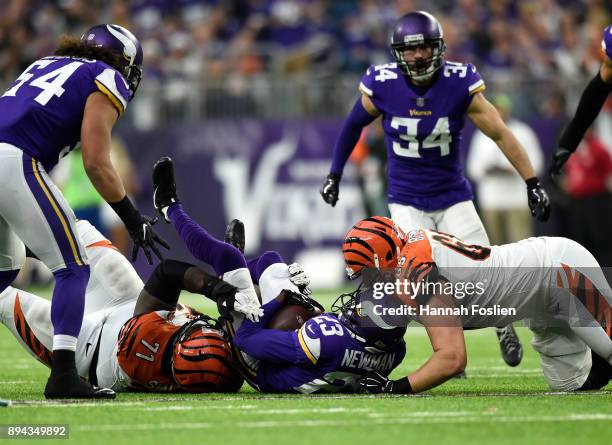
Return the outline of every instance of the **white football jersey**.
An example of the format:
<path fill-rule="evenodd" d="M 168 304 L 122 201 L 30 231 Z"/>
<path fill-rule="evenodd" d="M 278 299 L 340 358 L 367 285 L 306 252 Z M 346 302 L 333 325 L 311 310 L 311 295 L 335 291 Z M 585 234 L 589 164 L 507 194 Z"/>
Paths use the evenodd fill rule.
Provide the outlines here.
<path fill-rule="evenodd" d="M 547 237 L 531 238 L 514 243 L 498 246 L 483 246 L 467 244 L 451 235 L 429 230 L 415 230 L 408 233 L 408 241 L 401 253 L 400 266 L 402 262 L 409 270 L 428 263 L 435 264 L 440 275 L 448 281 L 443 292 L 454 296 L 456 304 L 467 308 L 462 314 L 464 325 L 473 327 L 486 326 L 503 326 L 513 321 L 531 317 L 544 308 L 553 273 L 552 268 L 553 264 L 547 245 Z M 439 290 L 431 287 L 428 293 L 430 295 Z M 497 308 L 497 312 L 490 311 Z"/>

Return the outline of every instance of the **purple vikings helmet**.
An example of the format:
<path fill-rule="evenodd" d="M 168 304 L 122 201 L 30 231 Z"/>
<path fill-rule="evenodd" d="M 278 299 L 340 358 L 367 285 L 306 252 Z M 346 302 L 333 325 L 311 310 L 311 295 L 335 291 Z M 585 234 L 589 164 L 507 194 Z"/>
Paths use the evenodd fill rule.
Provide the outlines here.
<path fill-rule="evenodd" d="M 391 36 L 390 43 L 391 51 L 400 69 L 410 78 L 419 81 L 430 79 L 443 62 L 445 47 L 442 28 L 438 20 L 432 15 L 424 11 L 418 11 L 409 13 L 400 18 L 394 27 Z M 404 58 L 403 52 L 413 47 L 423 45 L 430 47 L 432 51 L 432 58 L 411 62 L 407 62 Z"/>
<path fill-rule="evenodd" d="M 332 311 L 336 313 L 340 322 L 368 346 L 383 351 L 388 351 L 394 348 L 401 342 L 406 331 L 408 320 L 407 315 L 396 315 L 390 316 L 380 314 L 380 310 L 375 310 L 374 305 L 378 303 L 385 307 L 399 307 L 399 300 L 387 297 L 381 300 L 373 299 L 370 290 L 361 287 L 350 293 L 340 295 L 332 306 Z"/>
<path fill-rule="evenodd" d="M 120 26 L 113 24 L 101 24 L 93 27 L 88 30 L 82 35 L 81 40 L 88 45 L 104 48 L 117 53 L 123 57 L 123 69 L 122 73 L 128 83 L 133 96 L 138 88 L 142 75 L 143 51 L 139 40 L 128 30 Z"/>

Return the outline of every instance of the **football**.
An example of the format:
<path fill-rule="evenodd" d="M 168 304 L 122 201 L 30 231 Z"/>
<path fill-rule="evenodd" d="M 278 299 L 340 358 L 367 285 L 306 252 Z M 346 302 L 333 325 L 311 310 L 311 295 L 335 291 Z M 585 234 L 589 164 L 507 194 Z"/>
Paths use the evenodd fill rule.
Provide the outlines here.
<path fill-rule="evenodd" d="M 321 310 L 317 309 L 311 310 L 301 305 L 288 305 L 279 310 L 273 317 L 268 324 L 268 328 L 288 331 L 298 329 L 309 319 L 321 314 Z"/>

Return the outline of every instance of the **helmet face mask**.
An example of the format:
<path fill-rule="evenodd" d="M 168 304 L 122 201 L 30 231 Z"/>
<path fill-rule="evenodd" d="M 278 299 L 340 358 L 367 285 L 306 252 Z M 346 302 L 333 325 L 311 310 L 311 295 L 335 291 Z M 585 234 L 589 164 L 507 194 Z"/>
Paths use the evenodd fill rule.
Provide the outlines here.
<path fill-rule="evenodd" d="M 391 350 L 402 340 L 407 328 L 407 318 L 401 318 L 395 317 L 394 321 L 383 320 L 378 317 L 373 317 L 368 302 L 372 302 L 371 293 L 371 287 L 363 283 L 354 291 L 340 295 L 332 305 L 331 310 L 337 314 L 339 321 L 355 335 L 357 339 L 365 343 L 367 347 L 375 348 L 378 352 Z M 371 279 L 381 276 L 377 269 L 367 269 Z M 390 299 L 384 303 L 396 305 Z"/>
<path fill-rule="evenodd" d="M 85 32 L 81 37 L 81 41 L 88 45 L 104 48 L 121 55 L 122 67 L 121 73 L 127 81 L 133 97 L 138 87 L 142 77 L 143 51 L 139 40 L 128 30 L 118 25 L 110 24 L 103 24 L 94 26 Z"/>
<path fill-rule="evenodd" d="M 215 320 L 202 314 L 197 318 L 185 324 L 178 333 L 172 347 L 171 368 L 172 376 L 177 386 L 186 392 L 200 392 L 223 391 L 233 387 L 235 383 L 241 383 L 241 378 L 235 367 L 230 345 L 225 334 Z"/>
<path fill-rule="evenodd" d="M 399 19 L 392 32 L 390 42 L 391 52 L 399 68 L 411 79 L 417 81 L 426 81 L 432 78 L 435 73 L 443 64 L 445 48 L 442 27 L 435 17 L 424 11 L 408 13 Z M 431 50 L 431 55 L 426 58 L 419 58 L 415 60 L 406 60 L 405 51 L 413 51 L 418 48 Z"/>
<path fill-rule="evenodd" d="M 399 67 L 408 77 L 417 81 L 425 81 L 432 78 L 437 69 L 442 65 L 445 46 L 442 39 L 437 39 L 433 40 L 429 40 L 417 45 L 411 44 L 391 44 L 392 53 Z M 429 49 L 430 55 L 426 58 L 420 58 L 413 60 L 406 60 L 405 52 L 413 52 L 417 49 Z"/>

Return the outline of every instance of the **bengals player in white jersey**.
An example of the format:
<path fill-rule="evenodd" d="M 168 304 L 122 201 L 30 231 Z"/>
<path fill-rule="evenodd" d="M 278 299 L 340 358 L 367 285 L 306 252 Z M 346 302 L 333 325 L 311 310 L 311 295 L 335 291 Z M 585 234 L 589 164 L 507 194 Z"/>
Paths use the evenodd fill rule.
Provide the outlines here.
<path fill-rule="evenodd" d="M 595 258 L 583 247 L 570 239 L 551 237 L 531 238 L 514 243 L 498 246 L 469 245 L 451 235 L 427 230 L 414 230 L 406 234 L 389 218 L 371 217 L 357 223 L 347 234 L 343 247 L 349 277 L 359 276 L 365 268 L 388 269 L 421 285 L 420 291 L 433 288 L 426 283 L 441 283 L 445 286 L 433 286 L 434 294 L 398 295 L 415 310 L 411 314 L 425 326 L 434 352 L 428 361 L 408 376 L 394 381 L 375 373 L 366 376 L 361 382 L 363 389 L 370 392 L 401 393 L 421 392 L 439 385 L 465 368 L 467 357 L 463 331 L 464 327 L 476 328 L 491 327 L 524 319 L 534 333 L 533 347 L 540 354 L 542 370 L 551 388 L 563 391 L 595 389 L 605 386 L 612 377 L 612 292 Z M 454 295 L 441 290 L 448 288 L 456 290 Z M 462 292 L 470 286 L 472 292 Z"/>
<path fill-rule="evenodd" d="M 224 301 L 229 308 L 239 310 L 235 301 L 237 289 L 190 264 L 167 259 L 158 264 L 145 284 L 128 260 L 88 222 L 81 220 L 76 225 L 80 242 L 85 246 L 90 262 L 91 272 L 87 288 L 83 325 L 77 342 L 76 363 L 79 376 L 92 384 L 110 388 L 115 391 L 190 392 L 237 391 L 243 382 L 234 366 L 230 345 L 225 334 L 212 320 L 193 309 L 178 303 L 179 294 L 183 290 L 204 294 L 217 302 Z M 51 322 L 50 301 L 23 290 L 8 286 L 0 295 L 0 322 L 5 325 L 28 352 L 45 365 L 50 366 L 52 358 L 53 327 Z"/>

